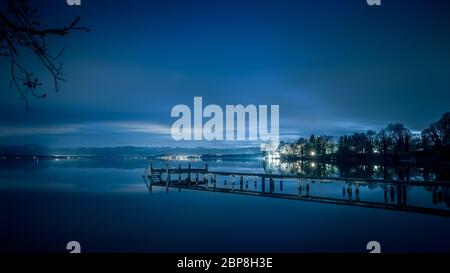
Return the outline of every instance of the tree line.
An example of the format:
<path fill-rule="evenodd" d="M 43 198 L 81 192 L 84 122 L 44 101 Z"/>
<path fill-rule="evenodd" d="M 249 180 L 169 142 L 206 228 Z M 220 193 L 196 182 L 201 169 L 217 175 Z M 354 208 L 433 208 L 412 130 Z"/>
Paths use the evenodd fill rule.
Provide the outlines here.
<path fill-rule="evenodd" d="M 373 130 L 341 136 L 336 140 L 333 136 L 323 135 L 316 136 L 312 135 L 308 138 L 300 138 L 295 141 L 285 142 L 281 143 L 276 152 L 285 157 L 320 157 L 333 155 L 342 160 L 376 158 L 388 158 L 392 159 L 405 158 L 416 158 L 421 157 L 448 161 L 450 152 L 450 112 L 446 112 L 438 121 L 431 124 L 420 133 L 413 133 L 401 123 L 393 123 L 388 125 L 383 129 L 377 132 Z"/>

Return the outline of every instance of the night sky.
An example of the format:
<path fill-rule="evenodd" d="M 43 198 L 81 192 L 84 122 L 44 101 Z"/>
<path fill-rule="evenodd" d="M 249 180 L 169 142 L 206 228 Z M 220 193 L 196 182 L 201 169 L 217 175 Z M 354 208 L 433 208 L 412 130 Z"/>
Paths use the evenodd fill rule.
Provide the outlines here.
<path fill-rule="evenodd" d="M 64 74 L 68 81 L 62 84 L 60 93 L 54 94 L 49 81 L 48 99 L 31 101 L 32 111 L 26 112 L 16 90 L 9 90 L 8 60 L 1 58 L 0 97 L 0 144 L 24 144 L 33 143 L 57 147 L 138 145 L 143 146 L 178 146 L 221 145 L 217 143 L 172 141 L 168 130 L 175 119 L 170 117 L 171 108 L 177 104 L 193 105 L 193 96 L 202 96 L 205 104 L 280 104 L 280 132 L 282 138 L 320 134 L 338 135 L 371 129 L 379 129 L 392 122 L 401 122 L 414 131 L 421 130 L 450 109 L 450 0 L 383 0 L 381 7 L 370 7 L 362 0 L 260 1 L 192 1 L 82 0 L 82 7 L 70 7 L 63 1 L 30 1 L 39 9 L 45 26 L 64 25 L 80 14 L 82 24 L 92 29 L 89 33 L 75 32 L 68 36 L 49 40 L 49 48 L 56 53 L 63 45 L 67 46 L 63 56 Z M 21 54 L 22 63 L 31 69 L 36 67 L 36 61 L 30 54 Z M 39 68 L 43 81 L 49 75 Z"/>

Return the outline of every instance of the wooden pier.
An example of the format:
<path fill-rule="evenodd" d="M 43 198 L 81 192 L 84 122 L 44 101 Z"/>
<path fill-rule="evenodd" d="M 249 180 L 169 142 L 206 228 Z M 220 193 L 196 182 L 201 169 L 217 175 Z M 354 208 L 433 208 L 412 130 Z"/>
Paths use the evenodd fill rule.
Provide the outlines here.
<path fill-rule="evenodd" d="M 298 175 L 271 174 L 263 173 L 250 173 L 215 171 L 210 171 L 207 164 L 202 168 L 192 168 L 190 164 L 183 168 L 181 164 L 176 167 L 153 168 L 151 161 L 143 176 L 147 186 L 151 192 L 153 186 L 165 187 L 167 192 L 170 188 L 195 190 L 258 196 L 334 204 L 401 211 L 435 215 L 450 217 L 450 208 L 421 207 L 408 205 L 407 191 L 409 187 L 430 187 L 449 191 L 450 182 L 410 181 L 383 180 L 373 179 L 315 177 Z M 335 198 L 313 195 L 313 185 L 321 183 L 342 183 L 342 198 Z M 360 186 L 371 184 L 382 185 L 384 194 L 384 202 L 366 201 L 360 199 Z M 283 183 L 294 183 L 297 182 L 297 193 L 283 193 Z M 218 177 L 222 177 L 225 187 L 217 187 Z M 261 190 L 249 190 L 249 184 L 253 183 L 255 189 L 258 184 Z M 275 183 L 279 186 L 279 190 L 275 191 Z"/>

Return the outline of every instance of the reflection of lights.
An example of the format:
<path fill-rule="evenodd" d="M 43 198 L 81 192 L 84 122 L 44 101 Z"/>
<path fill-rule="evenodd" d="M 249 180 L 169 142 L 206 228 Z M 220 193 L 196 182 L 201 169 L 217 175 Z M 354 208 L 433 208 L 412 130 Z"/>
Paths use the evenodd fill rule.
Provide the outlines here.
<path fill-rule="evenodd" d="M 269 164 L 276 164 L 274 165 L 280 164 L 280 159 L 271 157 L 269 158 L 267 158 Z"/>
<path fill-rule="evenodd" d="M 313 169 L 314 168 L 316 167 L 316 163 L 315 162 L 311 162 L 310 165 Z"/>
<path fill-rule="evenodd" d="M 158 159 L 168 161 L 199 161 L 201 160 L 201 156 L 199 155 L 164 155 L 166 156 L 162 156 L 158 157 Z"/>
<path fill-rule="evenodd" d="M 311 151 L 310 154 L 311 156 L 315 156 L 316 154 L 316 152 L 315 151 Z"/>
<path fill-rule="evenodd" d="M 270 152 L 270 153 L 266 155 L 266 158 L 270 160 L 275 159 L 281 158 L 280 157 L 280 153 L 278 152 Z"/>
<path fill-rule="evenodd" d="M 374 171 L 378 171 L 379 170 L 379 166 L 378 165 L 374 165 L 373 169 Z"/>
<path fill-rule="evenodd" d="M 378 154 L 379 152 L 380 151 L 376 148 L 373 148 L 373 153 Z"/>

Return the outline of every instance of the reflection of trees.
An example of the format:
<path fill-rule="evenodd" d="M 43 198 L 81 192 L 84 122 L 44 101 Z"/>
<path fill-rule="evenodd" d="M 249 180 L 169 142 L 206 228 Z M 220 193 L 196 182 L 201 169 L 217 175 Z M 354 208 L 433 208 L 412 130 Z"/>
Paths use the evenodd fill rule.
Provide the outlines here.
<path fill-rule="evenodd" d="M 279 174 L 292 175 L 296 175 L 300 174 L 302 175 L 311 176 L 326 177 L 339 175 L 339 173 L 336 165 L 315 162 L 313 161 L 293 161 L 271 160 L 263 160 L 263 167 L 266 173 Z"/>
<path fill-rule="evenodd" d="M 367 178 L 369 179 L 374 178 L 374 166 L 363 165 L 345 164 L 339 164 L 338 169 L 339 167 L 340 175 L 341 177 L 356 178 Z"/>
<path fill-rule="evenodd" d="M 263 162 L 263 168 L 266 173 L 293 175 L 300 175 L 324 177 L 360 178 L 367 179 L 398 180 L 408 181 L 411 180 L 418 180 L 433 181 L 438 179 L 441 172 L 440 169 L 433 169 L 429 166 L 421 168 L 411 165 L 404 164 L 394 165 L 360 165 L 348 163 L 330 164 L 321 162 L 301 160 L 293 161 L 288 161 L 280 159 L 265 159 Z"/>

